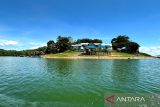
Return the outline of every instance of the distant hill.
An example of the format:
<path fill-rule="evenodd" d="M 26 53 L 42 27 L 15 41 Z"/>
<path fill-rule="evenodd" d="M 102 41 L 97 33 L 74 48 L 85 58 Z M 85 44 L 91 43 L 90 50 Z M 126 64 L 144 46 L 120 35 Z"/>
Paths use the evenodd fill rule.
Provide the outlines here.
<path fill-rule="evenodd" d="M 22 56 L 20 55 L 27 56 L 31 56 L 44 54 L 44 53 L 46 49 L 46 47 L 40 47 L 40 48 L 29 50 L 15 51 L 17 50 L 8 50 L 0 49 L 0 56 Z"/>

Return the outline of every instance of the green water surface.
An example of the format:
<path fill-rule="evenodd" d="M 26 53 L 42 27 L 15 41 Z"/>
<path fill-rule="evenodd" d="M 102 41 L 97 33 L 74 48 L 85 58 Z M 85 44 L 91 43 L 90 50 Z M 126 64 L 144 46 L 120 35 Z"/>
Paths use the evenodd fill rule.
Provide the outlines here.
<path fill-rule="evenodd" d="M 129 92 L 134 93 L 160 93 L 160 59 L 129 60 L 74 60 L 54 59 L 32 58 L 5 57 L 4 57 L 0 57 L 0 107 L 62 107 L 104 107 L 104 93 L 125 93 Z"/>

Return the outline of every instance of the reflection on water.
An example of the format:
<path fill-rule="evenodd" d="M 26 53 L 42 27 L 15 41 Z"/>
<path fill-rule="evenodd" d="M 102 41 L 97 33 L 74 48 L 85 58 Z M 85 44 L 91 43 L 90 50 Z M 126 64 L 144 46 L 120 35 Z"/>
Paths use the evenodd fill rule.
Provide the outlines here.
<path fill-rule="evenodd" d="M 138 81 L 139 67 L 139 60 L 115 60 L 114 62 L 113 60 L 112 69 L 112 78 L 115 82 L 115 83 L 124 85 L 125 84 L 130 84 L 134 83 Z"/>
<path fill-rule="evenodd" d="M 55 105 L 55 106 L 59 106 L 80 107 L 84 106 L 89 107 L 99 107 L 104 105 L 104 93 L 115 92 L 128 92 L 141 93 L 142 91 L 150 93 L 156 93 L 160 92 L 160 67 L 159 69 L 160 60 L 114 60 L 75 60 L 53 59 L 31 58 L 19 58 L 5 57 L 1 57 L 0 60 L 0 106 L 10 107 L 12 104 L 12 107 L 19 105 L 24 107 L 29 105 L 39 107 Z M 1 96 L 6 96 L 2 98 Z"/>
<path fill-rule="evenodd" d="M 47 68 L 48 70 L 47 71 L 54 74 L 54 75 L 57 74 L 59 76 L 63 76 L 61 77 L 66 76 L 67 76 L 71 74 L 73 71 L 72 69 L 74 68 L 74 61 L 70 60 L 66 60 L 68 61 L 62 59 L 58 60 L 49 60 L 48 58 L 47 63 Z"/>
<path fill-rule="evenodd" d="M 111 76 L 113 81 L 114 87 L 120 91 L 118 92 L 135 92 L 135 87 L 136 89 L 135 85 L 139 80 L 140 77 L 139 76 L 140 69 L 138 68 L 140 68 L 139 65 L 139 60 L 116 60 L 112 62 L 114 63 L 112 65 L 111 69 L 112 67 L 112 72 Z"/>

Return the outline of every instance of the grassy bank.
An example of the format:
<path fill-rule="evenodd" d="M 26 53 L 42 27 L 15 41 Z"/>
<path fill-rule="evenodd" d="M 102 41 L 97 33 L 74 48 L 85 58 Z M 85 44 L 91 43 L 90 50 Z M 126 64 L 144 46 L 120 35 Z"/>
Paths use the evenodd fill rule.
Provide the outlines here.
<path fill-rule="evenodd" d="M 111 51 L 111 55 L 107 56 L 100 56 L 92 55 L 94 56 L 84 55 L 80 55 L 80 52 L 72 51 L 66 51 L 66 52 L 54 54 L 49 54 L 41 56 L 44 58 L 52 58 L 61 59 L 59 58 L 64 59 L 62 58 L 69 59 L 139 59 L 152 58 L 152 57 L 146 54 L 140 53 L 139 55 L 126 53 L 119 52 L 113 51 Z"/>

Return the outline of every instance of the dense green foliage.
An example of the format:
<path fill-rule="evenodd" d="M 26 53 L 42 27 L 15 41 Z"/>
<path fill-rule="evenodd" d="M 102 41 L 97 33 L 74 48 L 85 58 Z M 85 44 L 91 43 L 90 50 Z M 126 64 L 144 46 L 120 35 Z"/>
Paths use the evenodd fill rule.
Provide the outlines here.
<path fill-rule="evenodd" d="M 71 49 L 71 41 L 70 37 L 66 37 L 58 36 L 57 40 L 56 45 L 57 52 L 63 52 L 67 50 Z"/>
<path fill-rule="evenodd" d="M 85 38 L 83 39 L 79 39 L 74 43 L 102 43 L 102 40 L 98 39 L 91 39 Z"/>
<path fill-rule="evenodd" d="M 41 55 L 45 54 L 45 52 L 47 48 L 46 46 L 42 47 L 41 47 L 37 49 L 27 50 L 18 51 L 14 50 L 8 50 L 0 49 L 0 56 L 34 56 Z"/>
<path fill-rule="evenodd" d="M 113 50 L 115 50 L 120 51 L 118 50 L 129 53 L 134 53 L 138 52 L 140 45 L 138 43 L 130 41 L 128 36 L 122 35 L 118 36 L 117 38 L 113 38 L 112 41 L 111 40 Z"/>
<path fill-rule="evenodd" d="M 113 50 L 117 50 L 119 48 L 126 47 L 126 46 L 129 42 L 129 37 L 125 36 L 120 36 L 122 35 L 118 36 L 117 38 L 113 38 L 111 41 L 113 49 Z"/>
<path fill-rule="evenodd" d="M 0 56 L 16 56 L 20 55 L 20 53 L 14 50 L 6 50 L 0 49 Z"/>
<path fill-rule="evenodd" d="M 56 53 L 57 51 L 56 50 L 56 46 L 54 41 L 52 40 L 51 40 L 47 42 L 47 46 L 46 53 Z"/>
<path fill-rule="evenodd" d="M 56 43 L 52 40 L 48 41 L 47 46 L 46 52 L 44 52 L 48 54 L 51 53 L 58 53 L 63 52 L 67 50 L 71 49 L 71 37 L 66 37 L 58 36 L 57 38 L 57 42 Z"/>
<path fill-rule="evenodd" d="M 21 55 L 27 56 L 31 56 L 36 54 L 36 50 L 25 50 L 21 51 L 11 50 L 6 50 L 0 49 L 0 56 L 23 56 Z"/>

